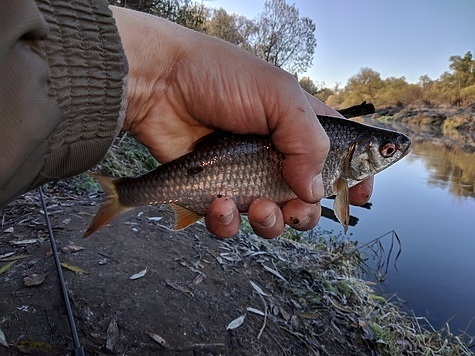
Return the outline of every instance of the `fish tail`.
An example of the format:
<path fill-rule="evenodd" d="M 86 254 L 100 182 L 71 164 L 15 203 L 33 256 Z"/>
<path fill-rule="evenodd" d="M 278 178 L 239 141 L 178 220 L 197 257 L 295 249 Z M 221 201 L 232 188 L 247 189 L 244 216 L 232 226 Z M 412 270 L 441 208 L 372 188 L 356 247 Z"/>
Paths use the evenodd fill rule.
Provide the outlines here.
<path fill-rule="evenodd" d="M 126 207 L 121 204 L 119 200 L 119 195 L 116 188 L 116 178 L 108 177 L 88 172 L 88 174 L 99 182 L 105 194 L 106 200 L 94 217 L 84 234 L 83 237 L 88 237 L 100 228 L 108 223 L 113 219 L 130 209 L 130 207 Z"/>

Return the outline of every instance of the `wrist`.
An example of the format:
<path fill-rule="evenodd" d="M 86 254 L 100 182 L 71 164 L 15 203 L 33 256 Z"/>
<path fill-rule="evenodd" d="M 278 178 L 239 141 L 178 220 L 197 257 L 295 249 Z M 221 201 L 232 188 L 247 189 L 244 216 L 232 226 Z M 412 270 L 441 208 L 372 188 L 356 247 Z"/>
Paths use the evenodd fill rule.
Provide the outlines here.
<path fill-rule="evenodd" d="M 176 32 L 180 31 L 179 27 L 168 21 L 155 16 L 119 7 L 110 6 L 119 31 L 128 64 L 127 93 L 127 108 L 122 130 L 134 132 L 134 128 L 148 115 L 153 108 L 154 98 L 170 82 L 169 78 L 176 63 L 180 52 Z"/>

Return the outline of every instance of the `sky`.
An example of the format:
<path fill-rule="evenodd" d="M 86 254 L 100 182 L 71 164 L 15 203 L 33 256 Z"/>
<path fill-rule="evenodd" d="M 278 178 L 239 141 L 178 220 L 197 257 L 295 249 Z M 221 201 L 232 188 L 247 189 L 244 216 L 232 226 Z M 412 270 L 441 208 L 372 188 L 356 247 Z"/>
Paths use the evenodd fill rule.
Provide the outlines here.
<path fill-rule="evenodd" d="M 382 78 L 404 76 L 409 83 L 417 83 L 421 75 L 427 75 L 432 79 L 437 79 L 445 71 L 449 70 L 449 57 L 453 55 L 463 56 L 469 51 L 475 54 L 475 0 L 287 0 L 287 4 L 294 4 L 299 10 L 300 16 L 310 17 L 316 25 L 316 33 L 317 45 L 312 66 L 303 76 L 308 76 L 316 83 L 324 82 L 326 87 L 333 88 L 337 82 L 342 89 L 346 84 L 348 79 L 357 74 L 364 66 L 379 72 Z M 229 13 L 235 13 L 253 19 L 263 11 L 265 0 L 202 0 L 206 7 L 223 8 Z"/>

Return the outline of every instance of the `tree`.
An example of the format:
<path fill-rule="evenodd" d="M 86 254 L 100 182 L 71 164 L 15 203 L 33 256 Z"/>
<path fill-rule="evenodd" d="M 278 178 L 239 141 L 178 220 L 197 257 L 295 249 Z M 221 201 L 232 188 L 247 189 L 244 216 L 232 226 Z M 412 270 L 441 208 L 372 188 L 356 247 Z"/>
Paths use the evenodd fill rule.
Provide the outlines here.
<path fill-rule="evenodd" d="M 190 0 L 159 0 L 154 3 L 156 3 L 153 14 L 167 19 L 188 28 L 199 31 L 203 31 L 207 15 L 207 9 L 203 6 Z"/>
<path fill-rule="evenodd" d="M 406 105 L 413 103 L 422 99 L 422 89 L 417 85 L 407 83 L 406 78 L 404 77 L 397 78 L 395 77 L 390 77 L 383 80 L 381 87 L 378 91 L 376 97 L 377 97 L 376 104 L 379 106 L 385 106 Z"/>
<path fill-rule="evenodd" d="M 475 84 L 475 62 L 472 55 L 470 51 L 463 57 L 456 55 L 449 58 L 450 63 L 449 67 L 452 71 L 451 76 L 453 77 L 448 80 L 454 85 L 454 103 L 460 105 L 462 101 L 461 93 L 463 89 Z"/>
<path fill-rule="evenodd" d="M 249 39 L 255 31 L 255 23 L 243 16 L 239 16 L 235 14 L 229 14 L 222 8 L 213 11 L 212 16 L 207 20 L 205 32 L 208 34 L 244 48 L 246 49 L 250 49 Z"/>
<path fill-rule="evenodd" d="M 383 86 L 383 82 L 381 78 L 379 73 L 374 70 L 370 68 L 365 67 L 360 69 L 359 73 L 349 79 L 346 86 L 344 90 L 346 98 L 345 103 L 349 106 L 354 105 L 361 102 L 366 101 L 374 103 L 376 102 L 376 95 L 379 89 Z"/>
<path fill-rule="evenodd" d="M 315 95 L 317 92 L 318 90 L 318 86 L 307 76 L 303 76 L 299 81 L 301 87 L 306 91 L 312 95 Z"/>
<path fill-rule="evenodd" d="M 325 87 L 324 87 L 320 89 L 313 95 L 323 102 L 327 102 L 329 98 L 335 94 L 333 90 Z"/>
<path fill-rule="evenodd" d="M 199 31 L 203 31 L 204 25 L 207 15 L 207 9 L 202 5 L 190 0 L 109 0 L 109 4 L 126 7 L 158 16 L 192 29 Z"/>
<path fill-rule="evenodd" d="M 125 7 L 139 11 L 149 13 L 153 13 L 153 9 L 155 8 L 158 1 L 156 0 L 108 0 L 109 4 L 112 5 L 118 6 Z"/>
<path fill-rule="evenodd" d="M 256 32 L 252 42 L 252 52 L 267 61 L 292 73 L 300 73 L 305 72 L 312 63 L 316 45 L 315 30 L 315 25 L 312 19 L 305 17 L 299 17 L 299 10 L 293 5 L 288 5 L 285 0 L 271 0 L 265 2 L 264 10 L 260 15 L 256 23 Z"/>

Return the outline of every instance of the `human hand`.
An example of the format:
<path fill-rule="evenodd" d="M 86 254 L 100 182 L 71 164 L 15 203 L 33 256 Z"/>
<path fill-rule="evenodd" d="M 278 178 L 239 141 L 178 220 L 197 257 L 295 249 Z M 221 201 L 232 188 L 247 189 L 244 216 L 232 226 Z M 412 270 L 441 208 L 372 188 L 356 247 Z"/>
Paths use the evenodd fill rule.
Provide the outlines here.
<path fill-rule="evenodd" d="M 197 139 L 217 129 L 238 133 L 251 133 L 270 135 L 275 147 L 286 156 L 283 167 L 283 177 L 299 198 L 286 203 L 282 208 L 268 199 L 258 199 L 251 204 L 248 214 L 250 223 L 256 233 L 262 237 L 271 238 L 282 234 L 285 223 L 302 231 L 316 226 L 321 213 L 319 202 L 324 195 L 321 172 L 329 149 L 329 141 L 315 114 L 340 117 L 338 113 L 302 90 L 294 77 L 278 68 L 233 45 L 187 29 L 157 17 L 121 8 L 112 7 L 129 65 L 128 92 L 128 104 L 124 129 L 132 132 L 138 140 L 147 146 L 154 157 L 163 164 L 186 153 Z M 205 218 L 207 229 L 221 237 L 230 237 L 238 232 L 240 224 L 240 216 L 233 201 L 221 197 L 212 203 Z M 364 203 L 361 196 L 370 196 L 372 181 L 358 190 L 352 189 L 349 197 L 352 203 Z"/>

